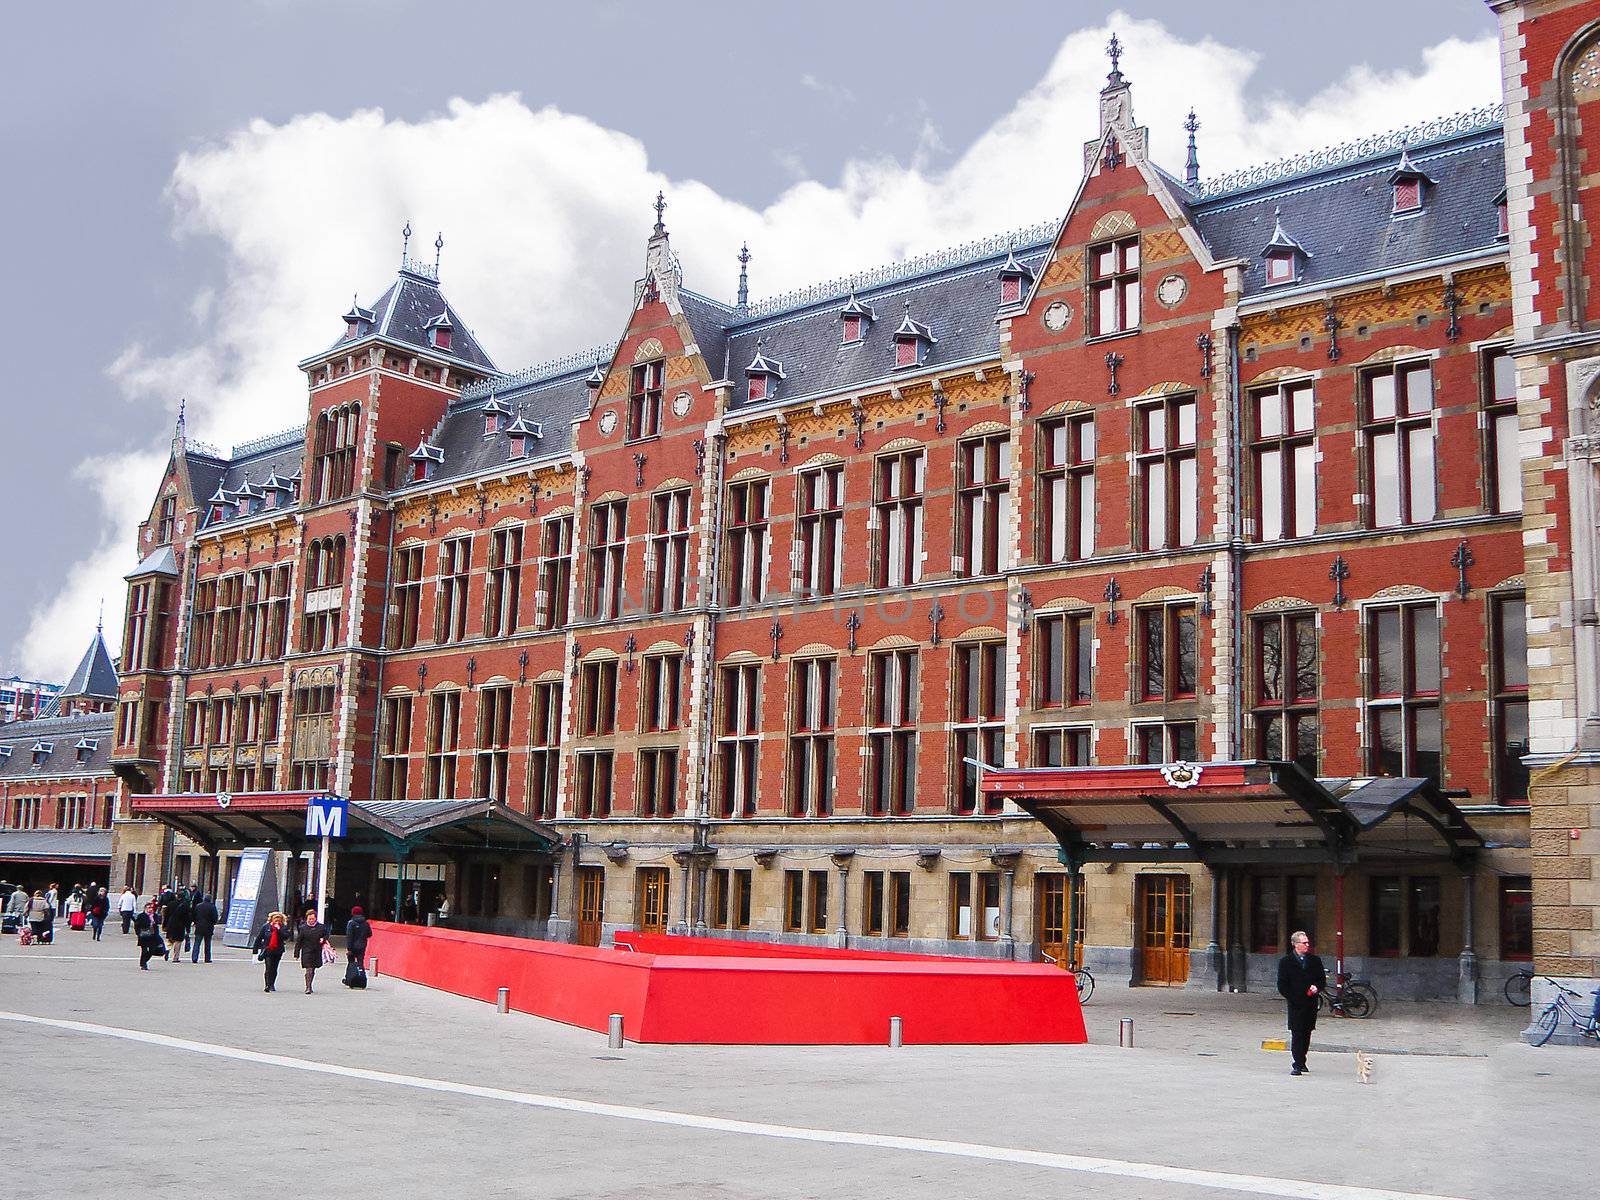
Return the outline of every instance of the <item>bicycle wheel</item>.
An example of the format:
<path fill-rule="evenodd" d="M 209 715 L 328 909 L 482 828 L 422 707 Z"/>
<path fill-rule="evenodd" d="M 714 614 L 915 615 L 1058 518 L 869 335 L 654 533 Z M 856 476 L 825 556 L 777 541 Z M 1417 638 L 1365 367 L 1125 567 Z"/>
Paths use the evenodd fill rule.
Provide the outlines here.
<path fill-rule="evenodd" d="M 1369 998 L 1365 990 L 1353 987 L 1345 989 L 1343 997 L 1344 1016 L 1355 1018 L 1364 1018 L 1370 1016 L 1372 1010 Z"/>
<path fill-rule="evenodd" d="M 1346 992 L 1347 1008 L 1352 1016 L 1370 1017 L 1375 1013 L 1379 1004 L 1379 998 L 1375 989 L 1369 984 L 1362 982 L 1357 982 L 1347 986 Z M 1350 1001 L 1357 996 L 1361 997 L 1365 1008 L 1359 1013 L 1354 1011 Z"/>
<path fill-rule="evenodd" d="M 1536 1022 L 1536 1026 L 1539 1032 L 1534 1039 L 1532 1045 L 1541 1046 L 1548 1042 L 1560 1024 L 1561 1014 L 1559 1007 L 1553 1003 L 1541 1013 Z"/>
<path fill-rule="evenodd" d="M 1075 973 L 1075 980 L 1078 997 L 1081 1003 L 1086 1003 L 1093 995 L 1095 984 L 1092 974 L 1087 969 L 1079 968 Z"/>
<path fill-rule="evenodd" d="M 1514 1006 L 1525 1007 L 1531 1006 L 1531 974 L 1519 971 L 1508 978 L 1504 986 L 1504 993 L 1507 1003 Z"/>

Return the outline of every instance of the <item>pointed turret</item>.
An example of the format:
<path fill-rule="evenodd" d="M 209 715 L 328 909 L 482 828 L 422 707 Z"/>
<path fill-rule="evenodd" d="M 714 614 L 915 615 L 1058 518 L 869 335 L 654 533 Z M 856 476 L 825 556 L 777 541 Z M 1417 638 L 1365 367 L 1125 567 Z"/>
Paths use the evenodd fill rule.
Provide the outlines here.
<path fill-rule="evenodd" d="M 61 691 L 39 715 L 44 716 L 59 716 L 110 711 L 118 697 L 118 676 L 104 641 L 102 630 L 97 627 L 89 646 Z"/>

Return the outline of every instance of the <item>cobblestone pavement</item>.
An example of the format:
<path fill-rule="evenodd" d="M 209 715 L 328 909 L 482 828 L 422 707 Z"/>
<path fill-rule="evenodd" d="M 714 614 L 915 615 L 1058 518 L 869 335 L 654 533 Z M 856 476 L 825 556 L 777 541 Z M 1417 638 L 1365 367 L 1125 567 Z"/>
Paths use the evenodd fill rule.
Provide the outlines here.
<path fill-rule="evenodd" d="M 97 1197 L 347 1197 L 361 1195 L 623 1198 L 687 1195 L 715 1198 L 1077 1195 L 1160 1199 L 1258 1195 L 1367 1200 L 1411 1194 L 1491 1200 L 1518 1195 L 1586 1195 L 1600 1169 L 1600 1052 L 1516 1043 L 1526 1013 L 1508 1008 L 1389 1004 L 1370 1022 L 1323 1021 L 1319 1044 L 1382 1050 L 1371 1086 L 1359 1084 L 1349 1051 L 1314 1051 L 1310 1076 L 1289 1078 L 1287 1056 L 1259 1048 L 1281 1032 L 1280 1008 L 1269 997 L 1102 987 L 1086 1010 L 1093 1044 L 1082 1047 L 629 1047 L 612 1052 L 600 1036 L 379 977 L 365 993 L 349 993 L 328 970 L 310 998 L 287 963 L 276 995 L 263 995 L 258 966 L 240 950 L 221 950 L 213 966 L 158 963 L 139 973 L 130 940 L 111 932 L 99 946 L 76 934 L 45 950 L 0 944 L 0 1069 L 10 1118 L 0 1125 L 1 1194 Z M 1116 1046 L 1119 1017 L 1135 1018 L 1136 1049 Z"/>

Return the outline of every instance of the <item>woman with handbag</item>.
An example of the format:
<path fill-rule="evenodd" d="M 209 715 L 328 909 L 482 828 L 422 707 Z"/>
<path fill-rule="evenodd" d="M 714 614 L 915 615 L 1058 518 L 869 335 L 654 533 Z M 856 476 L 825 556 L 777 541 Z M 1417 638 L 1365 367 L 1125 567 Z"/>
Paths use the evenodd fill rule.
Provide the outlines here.
<path fill-rule="evenodd" d="M 280 962 L 289 945 L 291 934 L 288 915 L 274 910 L 269 915 L 267 922 L 258 933 L 253 947 L 259 959 L 265 964 L 264 977 L 264 992 L 271 993 L 275 991 L 275 984 Z"/>
<path fill-rule="evenodd" d="M 304 919 L 295 932 L 295 952 L 305 973 L 305 992 L 312 995 L 314 974 L 319 967 L 334 960 L 336 956 L 331 946 L 327 927 L 318 921 L 315 907 L 309 907 L 305 910 Z"/>
<path fill-rule="evenodd" d="M 150 900 L 145 907 L 145 911 L 137 917 L 135 924 L 140 955 L 140 970 L 147 970 L 150 959 L 156 955 L 166 953 L 166 947 L 163 943 L 161 935 L 161 921 L 156 900 Z"/>

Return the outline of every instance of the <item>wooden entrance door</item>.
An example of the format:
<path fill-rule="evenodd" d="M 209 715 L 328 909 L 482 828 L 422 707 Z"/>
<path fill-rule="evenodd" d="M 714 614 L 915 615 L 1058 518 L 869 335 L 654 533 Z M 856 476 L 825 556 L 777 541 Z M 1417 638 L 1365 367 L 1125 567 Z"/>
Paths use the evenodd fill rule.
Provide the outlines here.
<path fill-rule="evenodd" d="M 666 933 L 669 913 L 669 871 L 665 868 L 639 868 L 639 930 L 645 933 Z"/>
<path fill-rule="evenodd" d="M 600 867 L 580 867 L 578 871 L 578 906 L 577 939 L 579 945 L 598 946 L 601 940 L 604 905 L 604 869 Z"/>
<path fill-rule="evenodd" d="M 1065 929 L 1068 917 L 1067 892 L 1068 874 L 1043 874 L 1038 876 L 1036 905 L 1038 940 L 1041 953 L 1063 969 L 1082 963 L 1085 912 L 1084 907 L 1084 883 L 1081 874 L 1077 880 L 1073 944 L 1069 951 Z"/>
<path fill-rule="evenodd" d="M 1181 985 L 1187 981 L 1191 918 L 1191 881 L 1187 875 L 1145 875 L 1138 878 L 1139 943 L 1141 948 L 1142 983 L 1160 985 Z"/>

